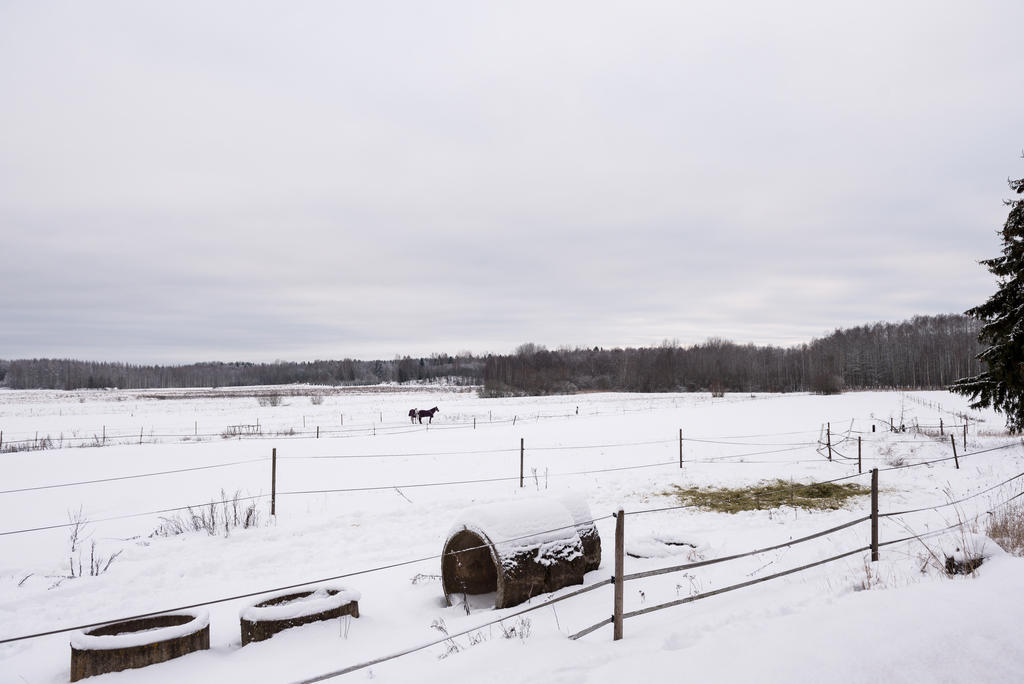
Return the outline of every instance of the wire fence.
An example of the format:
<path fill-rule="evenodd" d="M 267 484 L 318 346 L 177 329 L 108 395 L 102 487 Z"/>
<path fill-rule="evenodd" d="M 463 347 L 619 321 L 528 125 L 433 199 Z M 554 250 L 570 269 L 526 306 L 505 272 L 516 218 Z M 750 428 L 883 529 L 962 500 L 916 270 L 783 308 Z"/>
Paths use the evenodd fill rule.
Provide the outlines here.
<path fill-rule="evenodd" d="M 426 482 L 400 483 L 359 487 L 348 487 L 287 491 L 276 491 L 277 497 L 397 490 L 431 487 L 439 487 L 500 482 L 511 482 L 520 480 L 520 476 L 502 476 L 487 478 Z M 551 478 L 591 475 L 678 465 L 676 460 L 627 466 L 554 473 L 538 474 L 538 477 Z M 103 522 L 156 515 L 199 508 L 210 504 L 206 502 L 157 510 L 96 518 L 89 518 L 89 522 Z M 72 527 L 82 523 L 76 522 L 67 522 L 29 528 L 1 531 L 0 536 L 5 536 Z M 244 501 L 270 498 L 271 494 L 236 497 L 231 500 Z M 271 459 L 260 459 L 265 462 Z"/>
<path fill-rule="evenodd" d="M 511 417 L 476 416 L 462 420 L 448 420 L 439 424 L 415 424 L 414 428 L 403 421 L 385 423 L 383 411 L 379 422 L 344 425 L 344 415 L 339 413 L 341 425 L 337 426 L 321 424 L 307 426 L 304 421 L 302 427 L 276 425 L 257 422 L 251 425 L 228 425 L 215 431 L 200 431 L 196 422 L 191 432 L 179 428 L 160 433 L 151 427 L 147 432 L 144 425 L 137 432 L 118 426 L 103 425 L 98 429 L 76 429 L 68 436 L 62 431 L 41 430 L 18 433 L 34 435 L 12 439 L 9 430 L 6 440 L 0 430 L 0 453 L 55 449 L 66 446 L 91 447 L 153 443 L 169 440 L 192 442 L 222 439 L 251 440 L 279 439 L 283 440 L 341 438 L 371 435 L 390 435 L 432 430 L 474 429 L 478 426 L 514 424 L 520 422 L 595 417 L 664 410 L 669 406 L 657 406 L 647 408 L 606 411 L 589 411 L 582 413 L 542 413 L 515 415 Z M 717 440 L 725 440 L 814 434 L 817 430 L 792 431 L 737 435 L 689 440 L 726 444 Z M 750 447 L 759 444 L 741 443 Z"/>
<path fill-rule="evenodd" d="M 328 680 L 425 649 L 477 631 L 483 628 L 588 592 L 610 584 L 616 586 L 616 613 L 571 635 L 570 639 L 577 640 L 610 624 L 620 629 L 623 620 L 701 600 L 808 570 L 870 551 L 877 551 L 878 547 L 921 538 L 917 535 L 902 539 L 862 546 L 771 574 L 706 592 L 626 612 L 621 610 L 621 586 L 625 582 L 694 569 L 731 561 L 801 544 L 842 531 L 872 520 L 872 516 L 868 515 L 789 541 L 736 554 L 664 568 L 627 574 L 623 572 L 621 535 L 617 533 L 617 563 L 615 575 L 607 580 L 600 581 L 558 597 L 471 627 L 438 639 L 296 682 L 296 684 L 306 684 Z M 623 520 L 629 515 L 677 510 L 685 507 L 668 507 L 626 513 L 620 510 L 615 518 Z M 979 496 L 1024 475 L 1020 475 L 995 485 L 964 499 Z M 929 534 L 936 534 L 959 526 L 953 525 Z M 1024 495 L 1023 491 L 1007 500 L 1004 504 Z M 816 486 L 824 483 L 811 483 L 805 486 Z M 621 638 L 621 633 L 617 632 L 616 638 Z M 961 501 L 948 503 L 953 505 Z"/>
<path fill-rule="evenodd" d="M 222 468 L 239 465 L 271 461 L 269 457 L 252 459 L 200 466 L 146 473 L 136 474 L 62 483 L 42 485 L 4 490 L 0 490 L 0 495 L 86 485 L 118 481 L 153 477 L 190 472 Z"/>
<path fill-rule="evenodd" d="M 826 529 L 778 544 L 724 556 L 627 574 L 624 570 L 624 521 L 629 516 L 675 510 L 691 506 L 668 507 L 629 512 L 620 509 L 616 516 L 616 569 L 613 581 L 616 587 L 613 615 L 572 635 L 570 639 L 579 639 L 609 624 L 614 625 L 613 639 L 622 639 L 622 622 L 627 619 L 708 598 L 807 570 L 869 551 L 873 562 L 877 560 L 880 547 L 931 537 L 964 526 L 1024 496 L 1024 490 L 990 507 L 984 512 L 966 519 L 958 515 L 958 522 L 940 529 L 883 542 L 878 539 L 878 520 L 882 519 L 955 506 L 984 495 L 1024 477 L 1024 472 L 967 496 L 926 507 L 880 514 L 877 508 L 878 485 L 877 470 L 872 473 L 872 513 Z M 866 523 L 872 522 L 871 544 L 850 550 L 766 576 L 627 612 L 623 610 L 622 585 L 626 582 L 686 571 L 732 561 L 802 544 Z M 804 486 L 813 486 L 826 483 L 814 483 Z"/>
<path fill-rule="evenodd" d="M 327 577 L 208 600 L 171 608 L 155 610 L 125 618 L 118 618 L 80 625 L 58 628 L 19 636 L 0 639 L 0 645 L 68 632 L 82 630 L 118 622 L 128 621 L 248 598 L 358 576 L 439 559 L 446 555 L 442 553 L 420 557 Z M 582 521 L 576 521 L 572 524 L 492 542 L 497 545 L 507 544 L 568 529 L 576 529 L 581 525 L 593 524 L 612 518 L 611 514 Z M 487 548 L 487 544 L 458 549 L 447 554 L 452 555 Z"/>
<path fill-rule="evenodd" d="M 720 564 L 810 542 L 871 521 L 876 525 L 879 519 L 918 513 L 961 504 L 1006 486 L 1024 477 L 1023 472 L 958 499 L 920 508 L 880 513 L 874 503 L 872 513 L 795 539 L 739 553 L 672 566 L 631 573 L 624 572 L 624 522 L 627 517 L 672 511 L 695 507 L 686 505 L 645 509 L 602 516 L 564 526 L 495 542 L 502 544 L 616 518 L 616 567 L 614 576 L 585 586 L 452 634 L 308 679 L 301 683 L 323 681 L 432 647 L 483 628 L 590 592 L 610 584 L 616 587 L 614 615 L 571 635 L 572 640 L 581 638 L 610 623 L 616 628 L 616 638 L 621 638 L 621 625 L 623 620 L 715 596 L 800 572 L 869 551 L 877 554 L 878 548 L 937 534 L 965 525 L 965 521 L 923 534 L 881 542 L 874 531 L 872 544 L 849 550 L 762 577 L 682 598 L 626 612 L 622 610 L 621 587 L 623 583 Z M 181 606 L 150 611 L 129 617 L 51 629 L 0 639 L 0 645 L 102 626 L 110 623 L 142 618 L 260 596 L 265 594 L 304 587 L 441 559 L 444 553 L 404 560 L 331 576 L 196 602 Z M 795 484 L 793 488 L 816 487 L 862 476 L 855 474 L 823 481 Z M 989 508 L 988 513 L 1023 496 L 1024 492 L 1020 492 Z M 873 475 L 873 503 L 877 501 L 877 469 Z M 453 555 L 487 547 L 481 545 L 449 552 Z M 984 453 L 1009 446 L 1004 445 L 975 453 Z M 181 509 L 166 509 L 149 514 Z"/>
<path fill-rule="evenodd" d="M 551 479 L 645 469 L 677 465 L 682 468 L 684 464 L 751 464 L 778 463 L 797 464 L 811 461 L 789 459 L 782 461 L 748 460 L 752 456 L 767 455 L 822 447 L 816 442 L 780 443 L 749 443 L 681 436 L 677 439 L 571 445 L 531 446 L 529 451 L 546 452 L 565 450 L 590 450 L 675 444 L 680 444 L 680 459 L 633 465 L 565 472 L 524 474 L 521 463 L 519 476 L 499 476 L 428 482 L 416 482 L 275 492 L 237 498 L 241 502 L 271 497 L 275 495 L 288 496 L 382 491 L 519 481 L 522 485 L 526 477 Z M 272 459 L 264 457 L 223 463 L 153 472 L 0 490 L 1 495 L 153 477 L 268 462 Z M 332 459 L 411 458 L 442 456 L 523 453 L 525 448 L 521 445 L 520 449 L 510 448 L 501 449 L 369 454 L 280 457 L 284 459 Z M 704 459 L 682 459 L 682 447 L 687 442 L 726 445 L 760 445 L 783 446 L 778 449 L 761 450 Z M 1020 446 L 1021 442 L 1015 441 L 963 454 L 880 468 L 879 473 L 932 465 L 953 460 L 963 459 L 982 454 Z M 177 506 L 151 511 L 129 513 L 90 519 L 90 522 L 104 522 L 183 511 L 207 505 L 203 503 Z M 68 522 L 1 531 L 0 537 L 71 527 L 80 523 Z M 861 458 L 846 456 L 833 446 L 831 450 L 843 460 L 861 462 Z"/>
<path fill-rule="evenodd" d="M 12 433 L 0 431 L 0 453 L 56 449 L 65 446 L 93 447 L 150 443 L 158 443 L 162 440 L 178 440 L 190 442 L 221 439 L 254 440 L 280 439 L 284 440 L 359 437 L 369 435 L 406 434 L 419 431 L 473 429 L 489 425 L 514 425 L 518 423 L 642 413 L 679 407 L 665 405 L 633 409 L 623 408 L 611 411 L 592 410 L 583 412 L 537 413 L 494 418 L 489 412 L 487 417 L 474 415 L 460 420 L 448 420 L 439 424 L 415 422 L 413 427 L 403 421 L 384 423 L 384 410 L 379 412 L 380 422 L 352 424 L 346 427 L 343 413 L 338 413 L 340 425 L 336 427 L 322 422 L 308 427 L 304 419 L 302 427 L 257 422 L 251 425 L 228 425 L 215 431 L 199 431 L 198 422 L 194 423 L 192 432 L 179 428 L 159 433 L 152 426 L 148 432 L 142 425 L 137 432 L 121 426 L 102 425 L 99 429 L 78 428 L 73 430 L 71 435 L 65 435 L 63 431 L 23 431 L 17 434 L 34 435 L 11 439 Z"/>
<path fill-rule="evenodd" d="M 708 463 L 815 447 L 820 453 L 826 445 L 819 441 L 793 442 L 751 442 L 733 441 L 744 437 L 753 438 L 811 433 L 811 431 L 801 431 L 714 438 L 691 437 L 682 435 L 677 439 L 648 440 L 589 444 L 531 445 L 530 452 L 595 450 L 677 444 L 683 445 L 687 443 L 729 446 L 758 446 L 781 447 L 778 449 L 726 455 L 709 459 L 686 459 L 692 463 Z M 512 447 L 506 448 L 434 451 L 285 456 L 281 455 L 281 460 L 330 460 L 392 458 L 407 458 L 507 454 L 522 450 Z M 111 477 L 0 490 L 0 495 L 39 490 L 101 483 L 114 481 L 158 476 L 247 464 L 269 460 L 266 457 L 155 472 Z M 853 461 L 858 459 L 843 453 L 836 447 L 850 439 L 845 438 L 830 446 L 832 452 L 845 460 Z M 907 464 L 893 467 L 911 467 L 918 464 Z M 929 462 L 934 463 L 950 459 L 936 459 Z M 910 441 L 916 445 L 921 442 Z"/>
<path fill-rule="evenodd" d="M 294 684 L 310 684 L 327 680 L 408 655 L 474 632 L 478 632 L 484 628 L 540 609 L 549 607 L 561 601 L 576 597 L 602 587 L 613 583 L 614 579 L 606 579 L 538 604 L 510 613 L 499 618 L 488 621 L 432 641 L 343 668 L 326 673 L 312 678 L 301 680 Z"/>
<path fill-rule="evenodd" d="M 235 430 L 253 426 L 243 425 L 228 425 L 215 431 L 205 430 L 200 432 L 198 422 L 194 423 L 192 431 L 183 430 L 180 426 L 164 432 L 158 432 L 152 427 L 147 431 L 143 425 L 137 431 L 121 426 L 104 425 L 97 429 L 75 428 L 69 436 L 62 431 L 22 431 L 14 440 L 9 430 L 6 440 L 0 430 L 0 453 L 60 448 L 64 446 L 104 446 L 151 443 L 167 440 L 190 441 L 224 439 L 285 440 L 296 439 L 338 438 L 371 435 L 404 434 L 421 430 L 474 429 L 478 426 L 512 424 L 518 422 L 627 414 L 677 408 L 666 404 L 634 409 L 623 408 L 609 411 L 538 413 L 495 418 L 489 414 L 486 418 L 482 415 L 460 420 L 447 420 L 440 425 L 428 424 L 412 428 L 403 421 L 384 423 L 384 412 L 380 411 L 380 422 L 352 424 L 345 426 L 344 412 L 338 414 L 340 426 L 328 424 L 334 419 L 321 413 L 313 418 L 327 420 L 312 426 L 306 426 L 305 415 L 302 427 L 278 424 L 274 425 L 255 423 L 255 433 Z M 891 419 L 871 418 L 874 422 L 895 431 L 904 432 L 910 428 L 918 431 L 935 429 L 953 431 L 967 428 L 971 422 L 945 424 L 919 423 L 895 425 Z M 717 438 L 723 440 L 813 434 L 814 430 L 737 435 Z M 855 431 L 851 427 L 846 433 L 870 434 L 866 431 Z M 830 421 L 840 423 L 850 419 Z"/>

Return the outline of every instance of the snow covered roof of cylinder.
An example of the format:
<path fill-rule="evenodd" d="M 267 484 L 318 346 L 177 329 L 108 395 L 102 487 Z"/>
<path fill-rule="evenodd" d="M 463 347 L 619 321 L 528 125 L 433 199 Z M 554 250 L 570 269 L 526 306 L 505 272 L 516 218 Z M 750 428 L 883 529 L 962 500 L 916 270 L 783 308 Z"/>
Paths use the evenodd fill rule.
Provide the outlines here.
<path fill-rule="evenodd" d="M 577 528 L 590 522 L 589 508 L 585 500 L 579 497 L 561 499 L 534 498 L 476 506 L 463 510 L 452 526 L 448 536 L 450 538 L 464 530 L 474 533 L 486 542 L 490 543 L 502 562 L 528 551 L 540 549 L 540 558 L 548 551 L 573 555 L 582 552 L 582 545 Z"/>

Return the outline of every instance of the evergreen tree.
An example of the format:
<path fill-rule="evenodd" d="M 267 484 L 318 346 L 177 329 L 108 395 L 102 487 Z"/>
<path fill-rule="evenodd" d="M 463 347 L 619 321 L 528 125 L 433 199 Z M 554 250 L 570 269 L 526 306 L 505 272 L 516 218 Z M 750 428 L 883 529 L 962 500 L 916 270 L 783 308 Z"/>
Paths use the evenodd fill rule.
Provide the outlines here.
<path fill-rule="evenodd" d="M 978 338 L 986 348 L 976 357 L 982 361 L 984 370 L 978 375 L 959 380 L 949 388 L 956 393 L 971 396 L 971 408 L 992 407 L 1006 416 L 1007 426 L 1012 433 L 1024 431 L 1024 199 L 1012 199 L 1005 202 L 1011 209 L 1002 231 L 1002 255 L 982 262 L 998 279 L 998 291 L 983 304 L 964 313 L 983 322 Z M 1024 178 L 1009 181 L 1010 188 L 1018 195 L 1024 195 Z"/>

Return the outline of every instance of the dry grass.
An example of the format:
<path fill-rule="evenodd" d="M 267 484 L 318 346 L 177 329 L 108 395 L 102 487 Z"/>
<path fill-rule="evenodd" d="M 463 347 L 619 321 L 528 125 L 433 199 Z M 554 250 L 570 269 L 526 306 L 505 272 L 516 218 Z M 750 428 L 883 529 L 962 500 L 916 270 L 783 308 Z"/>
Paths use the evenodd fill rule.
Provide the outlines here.
<path fill-rule="evenodd" d="M 988 521 L 986 528 L 986 534 L 1008 553 L 1018 556 L 1024 556 L 1024 504 L 1014 504 L 999 509 L 993 512 Z"/>
<path fill-rule="evenodd" d="M 694 505 L 706 510 L 733 513 L 749 510 L 771 509 L 786 506 L 817 510 L 835 510 L 843 507 L 850 498 L 870 494 L 871 489 L 854 483 L 840 484 L 836 483 L 803 485 L 777 479 L 745 487 L 729 488 L 697 487 L 682 487 L 677 485 L 663 494 L 676 497 L 683 505 Z"/>
<path fill-rule="evenodd" d="M 282 394 L 278 393 L 271 393 L 257 396 L 257 401 L 260 407 L 276 407 L 282 405 L 283 401 Z"/>
<path fill-rule="evenodd" d="M 951 579 L 961 576 L 976 577 L 978 569 L 984 562 L 984 541 L 978 535 L 979 529 L 977 518 L 967 518 L 960 506 L 954 506 L 953 510 L 956 518 L 955 528 L 947 534 L 931 539 L 927 534 L 917 535 L 910 526 L 902 522 L 903 528 L 914 535 L 922 550 L 917 556 L 921 573 L 927 573 L 930 569 L 940 575 Z M 953 501 L 952 492 L 948 486 L 945 490 L 946 498 Z"/>
<path fill-rule="evenodd" d="M 14 453 L 43 450 L 55 449 L 54 440 L 48 435 L 41 438 L 37 437 L 32 440 L 22 440 L 14 442 L 3 443 L 0 447 L 0 453 Z"/>
<path fill-rule="evenodd" d="M 207 505 L 188 508 L 186 512 L 177 514 L 171 517 L 161 517 L 161 524 L 149 535 L 168 537 L 186 533 L 203 531 L 212 536 L 222 532 L 225 537 L 230 536 L 231 529 L 246 529 L 259 526 L 261 522 L 256 500 L 246 501 L 247 497 L 242 497 L 241 491 L 237 491 L 230 497 L 222 489 L 220 502 L 212 501 Z"/>

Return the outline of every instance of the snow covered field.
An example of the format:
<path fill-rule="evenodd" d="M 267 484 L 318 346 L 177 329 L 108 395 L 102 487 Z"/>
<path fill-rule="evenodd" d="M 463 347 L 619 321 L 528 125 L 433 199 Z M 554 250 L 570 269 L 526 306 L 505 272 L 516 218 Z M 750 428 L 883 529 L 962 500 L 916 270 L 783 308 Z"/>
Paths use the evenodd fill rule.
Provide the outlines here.
<path fill-rule="evenodd" d="M 104 574 L 69 579 L 68 527 L 0 535 L 0 639 L 162 610 L 389 566 L 336 581 L 361 592 L 360 613 L 345 638 L 337 621 L 301 627 L 241 648 L 238 613 L 256 597 L 211 604 L 211 649 L 166 663 L 101 677 L 109 682 L 294 682 L 438 639 L 440 619 L 452 634 L 496 618 L 485 596 L 446 608 L 439 579 L 441 547 L 460 510 L 473 505 L 571 492 L 586 495 L 604 543 L 602 568 L 587 575 L 586 584 L 606 581 L 613 571 L 614 510 L 638 511 L 678 504 L 664 492 L 673 484 L 739 486 L 777 477 L 803 484 L 857 473 L 857 435 L 862 436 L 866 486 L 870 470 L 952 456 L 949 439 L 913 430 L 891 434 L 882 424 L 961 425 L 966 402 L 946 393 L 852 393 L 831 397 L 802 395 L 608 394 L 485 400 L 462 388 L 372 388 L 341 391 L 288 387 L 281 406 L 263 406 L 251 387 L 210 392 L 0 392 L 0 423 L 6 452 L 0 454 L 0 533 L 64 524 L 79 508 L 90 521 L 86 531 L 101 557 L 121 552 Z M 574 642 L 566 637 L 612 614 L 611 585 L 528 614 L 529 637 L 505 639 L 499 625 L 457 640 L 459 653 L 442 644 L 347 675 L 338 680 L 426 681 L 621 682 L 641 679 L 704 681 L 1020 681 L 1024 666 L 1024 630 L 1017 615 L 1024 599 L 1024 560 L 1001 555 L 985 562 L 976 578 L 949 580 L 927 564 L 925 544 L 915 541 L 885 546 L 871 569 L 864 553 L 740 590 L 625 621 L 625 640 L 612 644 L 610 625 Z M 686 508 L 626 517 L 626 573 L 738 553 L 782 543 L 865 516 L 870 503 L 864 495 L 837 512 L 779 509 L 727 514 Z M 882 512 L 935 505 L 983 490 L 1024 471 L 1024 452 L 996 414 L 972 412 L 967 453 L 1010 443 L 1008 448 L 935 464 L 880 473 Z M 868 545 L 870 528 L 863 523 L 807 543 L 704 568 L 627 582 L 624 593 L 627 611 L 765 576 Z M 225 492 L 259 497 L 271 491 L 271 448 L 277 448 L 277 519 L 269 523 L 269 498 L 257 498 L 264 525 L 213 537 L 200 532 L 153 538 L 162 515 L 149 512 L 205 503 Z M 0 644 L 0 682 L 67 682 L 69 633 Z M 882 519 L 881 541 L 928 532 L 981 514 L 1021 490 L 1021 478 L 959 506 Z M 838 455 L 829 463 L 818 443 L 823 423 L 830 422 Z M 433 425 L 410 424 L 408 409 L 440 407 Z M 952 533 L 925 540 L 933 550 L 952 552 L 963 537 Z M 57 448 L 7 453 L 8 445 L 35 445 L 49 437 Z M 259 423 L 260 436 L 231 436 L 243 426 Z M 520 439 L 524 446 L 525 487 L 519 487 Z M 679 429 L 683 430 L 684 467 L 679 469 Z"/>

